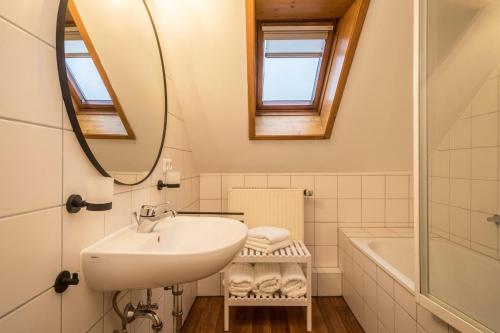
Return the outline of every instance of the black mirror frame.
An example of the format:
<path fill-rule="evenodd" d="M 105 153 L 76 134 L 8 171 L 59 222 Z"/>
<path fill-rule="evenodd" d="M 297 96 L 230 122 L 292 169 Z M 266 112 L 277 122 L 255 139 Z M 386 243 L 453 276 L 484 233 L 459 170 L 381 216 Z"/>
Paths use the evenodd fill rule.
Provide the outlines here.
<path fill-rule="evenodd" d="M 65 21 L 68 4 L 68 0 L 61 0 L 59 5 L 56 30 L 56 54 L 59 80 L 64 103 L 71 125 L 80 145 L 93 166 L 105 177 L 111 177 L 101 165 L 92 152 L 83 134 L 78 121 L 71 97 L 70 92 L 65 61 L 64 33 Z M 157 44 L 159 53 L 162 71 L 165 109 L 164 114 L 164 123 L 162 137 L 160 147 L 155 161 L 147 175 L 141 180 L 132 184 L 123 183 L 115 179 L 114 181 L 116 184 L 129 186 L 137 185 L 143 182 L 150 177 L 158 163 L 162 152 L 165 140 L 167 125 L 168 104 L 167 91 L 165 68 L 161 46 L 156 26 L 149 8 L 145 0 L 143 2 L 152 26 Z"/>

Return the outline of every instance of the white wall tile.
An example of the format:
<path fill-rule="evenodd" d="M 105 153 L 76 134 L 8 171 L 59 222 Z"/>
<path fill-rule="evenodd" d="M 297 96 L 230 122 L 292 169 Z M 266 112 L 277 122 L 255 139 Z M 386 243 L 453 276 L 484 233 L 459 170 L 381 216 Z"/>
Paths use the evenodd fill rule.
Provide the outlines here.
<path fill-rule="evenodd" d="M 361 176 L 338 176 L 338 198 L 361 198 Z"/>
<path fill-rule="evenodd" d="M 315 246 L 314 249 L 315 260 L 314 258 L 315 267 L 337 267 L 338 261 L 337 250 L 337 246 Z"/>
<path fill-rule="evenodd" d="M 472 147 L 481 147 L 496 146 L 498 141 L 497 134 L 497 125 L 498 127 L 497 113 L 493 113 L 474 117 L 472 119 L 472 131 L 471 142 Z"/>
<path fill-rule="evenodd" d="M 366 306 L 368 306 L 373 311 L 377 311 L 377 288 L 375 280 L 374 280 L 367 274 L 363 274 L 364 292 L 364 296 L 363 298 Z"/>
<path fill-rule="evenodd" d="M 394 313 L 394 304 L 393 300 L 390 295 L 389 295 L 379 286 L 377 289 L 377 309 L 378 317 L 380 321 L 387 330 L 392 333 L 395 332 L 394 321 L 395 318 Z"/>
<path fill-rule="evenodd" d="M 337 198 L 337 176 L 315 176 L 315 198 Z"/>
<path fill-rule="evenodd" d="M 314 245 L 337 245 L 337 237 L 338 237 L 337 233 L 338 227 L 336 223 L 314 223 L 315 232 L 314 237 Z"/>
<path fill-rule="evenodd" d="M 290 188 L 291 183 L 291 179 L 290 176 L 284 175 L 269 175 L 268 178 L 268 187 L 271 188 Z"/>
<path fill-rule="evenodd" d="M 100 174 L 89 161 L 79 144 L 74 133 L 71 131 L 63 131 L 63 141 L 63 195 L 61 203 L 65 203 L 68 197 L 73 194 L 78 194 L 85 198 L 86 194 L 86 179 L 90 177 L 100 176 Z M 78 173 L 74 171 L 78 169 Z"/>
<path fill-rule="evenodd" d="M 221 212 L 221 200 L 202 200 L 204 199 L 200 200 L 200 211 L 213 212 Z"/>
<path fill-rule="evenodd" d="M 0 217 L 59 205 L 61 201 L 62 143 L 60 130 L 4 120 L 0 120 L 0 132 L 2 136 L 0 143 L 0 153 L 2 157 L 2 171 L 0 175 L 0 181 L 3 189 L 0 193 Z"/>
<path fill-rule="evenodd" d="M 472 180 L 471 193 L 471 209 L 477 211 L 492 213 L 495 213 L 497 206 L 497 181 Z"/>
<path fill-rule="evenodd" d="M 306 197 L 304 200 L 304 221 L 307 222 L 313 222 L 315 219 L 315 200 L 312 198 Z"/>
<path fill-rule="evenodd" d="M 431 179 L 431 198 L 433 202 L 437 202 L 445 204 L 449 204 L 450 190 L 450 182 L 449 178 L 433 177 Z"/>
<path fill-rule="evenodd" d="M 315 187 L 314 176 L 304 175 L 300 175 L 302 176 L 291 176 L 291 188 L 297 188 L 310 190 L 315 191 Z"/>
<path fill-rule="evenodd" d="M 449 232 L 449 206 L 447 205 L 431 202 L 430 209 L 431 224 L 432 228 L 437 228 L 443 231 Z"/>
<path fill-rule="evenodd" d="M 409 198 L 408 191 L 409 181 L 408 176 L 386 176 L 386 198 Z"/>
<path fill-rule="evenodd" d="M 385 221 L 385 199 L 362 199 L 362 223 L 375 223 L 377 222 L 382 223 Z"/>
<path fill-rule="evenodd" d="M 215 175 L 214 176 L 210 175 L 201 175 L 200 178 L 200 199 L 221 199 L 221 176 Z"/>
<path fill-rule="evenodd" d="M 228 191 L 232 188 L 240 188 L 244 187 L 244 176 L 242 175 L 222 175 L 221 183 L 222 189 L 222 199 L 227 199 L 228 197 Z"/>
<path fill-rule="evenodd" d="M 0 292 L 2 301 L 0 303 L 0 316 L 27 301 L 32 297 L 51 287 L 61 267 L 61 207 L 0 219 L 0 261 L 2 265 L 2 272 L 0 276 Z"/>
<path fill-rule="evenodd" d="M 91 327 L 95 323 L 103 316 L 103 293 L 90 290 L 86 283 L 82 272 L 80 272 L 80 281 L 77 287 L 71 287 L 66 290 L 62 296 L 62 332 L 87 332 Z"/>
<path fill-rule="evenodd" d="M 450 197 L 450 205 L 458 207 L 466 208 L 470 208 L 470 203 L 471 181 L 468 179 L 450 179 L 450 189 L 449 193 Z"/>
<path fill-rule="evenodd" d="M 27 303 L 20 308 L 0 320 L 0 332 L 16 333 L 37 332 L 49 333 L 56 332 L 60 332 L 61 328 L 61 299 L 59 294 L 57 294 L 51 289 Z"/>
<path fill-rule="evenodd" d="M 408 209 L 409 201 L 406 199 L 386 199 L 386 222 L 408 222 Z"/>
<path fill-rule="evenodd" d="M 459 149 L 450 151 L 450 176 L 456 178 L 471 178 L 471 149 Z"/>
<path fill-rule="evenodd" d="M 457 120 L 450 130 L 450 149 L 471 148 L 471 119 L 469 118 L 467 119 L 463 119 Z"/>
<path fill-rule="evenodd" d="M 438 177 L 448 177 L 450 172 L 450 152 L 448 151 L 437 151 L 431 155 L 431 176 Z"/>
<path fill-rule="evenodd" d="M 365 302 L 363 318 L 364 316 L 364 323 L 363 328 L 366 333 L 377 333 L 378 331 L 378 325 L 377 314 L 371 308 L 367 307 Z"/>
<path fill-rule="evenodd" d="M 400 306 L 396 304 L 395 307 L 395 332 L 408 333 L 416 333 L 416 325 L 417 325 L 415 320 L 409 316 L 409 314 L 404 311 Z"/>
<path fill-rule="evenodd" d="M 307 245 L 312 245 L 312 247 L 315 243 L 315 238 L 314 240 L 315 234 L 315 223 L 304 223 L 304 243 Z"/>
<path fill-rule="evenodd" d="M 0 6 L 0 15 L 10 20 L 44 41 L 55 47 L 55 32 L 59 1 L 55 0 L 18 0 L 14 2 L 3 1 Z"/>
<path fill-rule="evenodd" d="M 94 243 L 105 236 L 105 222 L 104 212 L 95 212 L 83 210 L 76 214 L 72 214 L 63 209 L 63 252 L 62 261 L 64 269 L 71 271 L 80 271 L 80 251 Z"/>
<path fill-rule="evenodd" d="M 498 160 L 497 155 L 498 151 L 497 147 L 493 147 L 489 148 L 472 148 L 471 160 L 472 162 L 471 166 L 472 178 L 474 179 L 493 180 L 497 180 L 498 168 Z"/>
<path fill-rule="evenodd" d="M 412 294 L 398 283 L 394 283 L 394 298 L 397 303 L 414 319 L 416 320 L 416 305 L 414 297 Z"/>
<path fill-rule="evenodd" d="M 104 329 L 104 320 L 102 319 L 92 326 L 92 328 L 86 333 L 102 333 Z M 120 327 L 118 328 L 121 328 L 121 324 Z"/>
<path fill-rule="evenodd" d="M 126 192 L 114 196 L 113 201 L 113 209 L 106 212 L 105 215 L 105 234 L 108 235 L 132 223 L 132 212 L 131 207 L 132 201 L 131 196 L 131 192 Z M 157 191 L 156 189 L 153 190 Z"/>
<path fill-rule="evenodd" d="M 0 116 L 58 127 L 62 127 L 62 101 L 56 63 L 55 49 L 36 39 L 0 18 L 0 42 L 4 46 L 0 55 L 0 71 L 4 78 L 16 78 L 14 79 L 5 79 L 0 82 Z M 5 1 L 0 7 L 0 11 L 6 7 L 17 7 L 13 5 L 7 6 Z M 40 5 L 42 1 L 34 1 L 35 5 Z M 26 8 L 27 12 L 30 6 L 26 0 Z M 55 27 L 55 20 L 50 24 Z"/>
<path fill-rule="evenodd" d="M 450 233 L 454 235 L 458 236 L 464 239 L 470 239 L 470 220 L 471 214 L 470 210 L 461 208 L 454 207 L 450 207 Z"/>
<path fill-rule="evenodd" d="M 362 198 L 385 198 L 385 176 L 362 176 Z"/>
<path fill-rule="evenodd" d="M 376 280 L 378 285 L 390 296 L 393 297 L 394 295 L 394 281 L 391 276 L 381 269 L 381 268 L 377 267 L 377 276 Z"/>
<path fill-rule="evenodd" d="M 221 291 L 220 287 L 221 283 L 221 274 L 218 273 L 204 279 L 202 279 L 197 282 L 198 294 L 200 296 L 219 296 L 221 295 Z"/>
<path fill-rule="evenodd" d="M 361 222 L 361 199 L 338 199 L 338 222 L 348 222 L 350 223 L 355 222 Z"/>
<path fill-rule="evenodd" d="M 315 210 L 315 222 L 337 222 L 337 199 L 315 199 L 314 201 L 315 207 L 314 212 Z"/>
<path fill-rule="evenodd" d="M 244 183 L 245 181 L 245 187 L 248 188 L 267 188 L 267 176 L 263 175 L 251 175 L 249 176 L 245 176 Z"/>
<path fill-rule="evenodd" d="M 317 274 L 318 296 L 341 296 L 341 273 L 321 273 Z"/>

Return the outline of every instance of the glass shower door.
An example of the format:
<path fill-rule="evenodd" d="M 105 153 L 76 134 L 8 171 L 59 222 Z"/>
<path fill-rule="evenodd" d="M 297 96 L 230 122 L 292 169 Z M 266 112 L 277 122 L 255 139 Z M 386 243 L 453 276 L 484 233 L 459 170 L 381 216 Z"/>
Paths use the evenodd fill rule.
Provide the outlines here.
<path fill-rule="evenodd" d="M 420 0 L 420 127 L 420 265 L 422 294 L 480 330 L 500 331 L 500 216 L 500 163 L 500 4 L 500 0 Z"/>

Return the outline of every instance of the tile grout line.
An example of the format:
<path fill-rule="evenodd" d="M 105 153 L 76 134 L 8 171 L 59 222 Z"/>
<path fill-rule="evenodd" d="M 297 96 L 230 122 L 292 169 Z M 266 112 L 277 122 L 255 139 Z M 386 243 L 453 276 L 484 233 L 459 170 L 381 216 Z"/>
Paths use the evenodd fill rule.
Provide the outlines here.
<path fill-rule="evenodd" d="M 20 304 L 16 306 L 2 315 L 0 316 L 0 320 L 4 319 L 5 318 L 11 314 L 19 310 L 26 305 L 37 298 L 41 296 L 45 293 L 49 291 L 54 287 L 52 286 L 51 286 L 36 294 L 27 300 Z"/>
<path fill-rule="evenodd" d="M 6 17 L 4 15 L 0 14 L 0 19 L 2 19 L 6 22 L 10 24 L 14 27 L 25 33 L 30 36 L 43 43 L 51 48 L 55 50 L 56 48 L 55 46 L 46 41 L 40 37 L 39 37 L 33 33 L 14 22 Z"/>
<path fill-rule="evenodd" d="M 62 127 L 57 126 L 45 124 L 33 121 L 32 121 L 10 117 L 4 115 L 0 115 L 0 120 L 12 122 L 17 123 L 21 123 L 26 125 L 30 125 L 40 127 L 53 129 L 58 130 L 66 130 Z"/>

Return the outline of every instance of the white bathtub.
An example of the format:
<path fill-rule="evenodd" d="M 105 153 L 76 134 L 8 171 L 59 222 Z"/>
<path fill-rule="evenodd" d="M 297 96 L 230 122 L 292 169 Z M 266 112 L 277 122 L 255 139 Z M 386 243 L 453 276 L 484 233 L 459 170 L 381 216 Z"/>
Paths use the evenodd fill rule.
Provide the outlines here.
<path fill-rule="evenodd" d="M 395 279 L 402 283 L 407 289 L 413 292 L 415 288 L 414 279 L 414 245 L 413 238 L 351 238 L 352 242 L 362 251 L 383 268 Z"/>
<path fill-rule="evenodd" d="M 430 240 L 429 285 L 431 295 L 449 304 L 472 317 L 484 325 L 500 333 L 500 261 L 491 258 L 441 238 Z M 414 238 L 351 238 L 353 244 L 357 247 L 409 290 L 414 292 Z"/>

